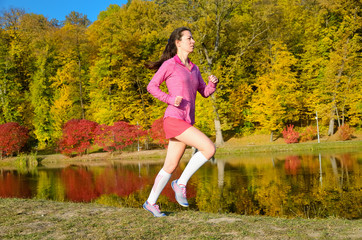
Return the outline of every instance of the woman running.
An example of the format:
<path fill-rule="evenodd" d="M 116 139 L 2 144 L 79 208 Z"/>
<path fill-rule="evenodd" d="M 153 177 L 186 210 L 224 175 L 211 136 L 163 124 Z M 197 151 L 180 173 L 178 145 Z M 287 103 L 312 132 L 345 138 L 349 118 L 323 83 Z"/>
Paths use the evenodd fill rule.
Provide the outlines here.
<path fill-rule="evenodd" d="M 155 217 L 162 217 L 166 215 L 160 211 L 159 207 L 156 203 L 158 198 L 180 161 L 187 145 L 198 149 L 197 153 L 193 155 L 189 162 L 182 173 L 179 179 L 172 181 L 171 186 L 175 193 L 175 197 L 177 201 L 181 206 L 185 207 L 189 206 L 186 195 L 186 185 L 191 176 L 206 162 L 214 155 L 216 149 L 214 143 L 203 133 L 192 125 L 195 123 L 195 102 L 197 91 L 204 97 L 208 97 L 215 91 L 218 80 L 214 75 L 209 76 L 209 83 L 207 86 L 202 78 L 198 67 L 189 60 L 188 55 L 193 52 L 195 42 L 189 29 L 185 27 L 174 29 L 170 37 L 163 53 L 159 61 L 150 63 L 146 67 L 157 71 L 147 87 L 148 92 L 158 99 L 168 104 L 167 108 L 164 115 L 164 131 L 169 142 L 165 161 L 163 167 L 155 178 L 154 184 L 150 194 L 147 200 L 143 205 L 144 208 L 152 213 Z M 168 94 L 160 90 L 160 84 L 165 81 L 168 89 Z"/>

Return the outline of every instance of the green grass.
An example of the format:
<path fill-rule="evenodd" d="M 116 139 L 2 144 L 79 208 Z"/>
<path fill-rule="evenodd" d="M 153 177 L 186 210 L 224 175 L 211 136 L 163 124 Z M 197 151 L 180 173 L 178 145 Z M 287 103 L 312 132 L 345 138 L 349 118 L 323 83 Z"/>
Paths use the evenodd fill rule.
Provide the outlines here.
<path fill-rule="evenodd" d="M 277 152 L 296 152 L 294 153 L 303 152 L 316 152 L 330 150 L 338 150 L 343 149 L 350 150 L 357 149 L 362 150 L 362 141 L 337 141 L 337 142 L 305 143 L 290 144 L 260 145 L 245 146 L 241 145 L 232 145 L 230 146 L 226 145 L 221 147 L 217 149 L 217 154 L 223 154 L 227 153 L 238 154 L 256 153 L 260 152 L 263 153 L 272 152 L 270 153 Z"/>
<path fill-rule="evenodd" d="M 0 199 L 0 239 L 360 239 L 362 235 L 362 220 L 326 219 L 290 219 L 255 216 L 245 216 L 233 214 L 220 214 L 199 212 L 188 210 L 183 211 L 169 212 L 167 217 L 161 218 L 155 218 L 148 212 L 140 208 L 123 208 L 109 207 L 92 203 L 80 203 L 56 202 L 43 200 L 21 199 Z"/>

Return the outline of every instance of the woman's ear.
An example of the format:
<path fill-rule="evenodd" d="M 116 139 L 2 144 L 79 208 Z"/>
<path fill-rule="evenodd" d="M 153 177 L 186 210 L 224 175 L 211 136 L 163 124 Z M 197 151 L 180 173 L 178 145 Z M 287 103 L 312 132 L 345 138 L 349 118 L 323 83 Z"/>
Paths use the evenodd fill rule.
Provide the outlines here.
<path fill-rule="evenodd" d="M 180 40 L 176 39 L 175 42 L 176 47 L 180 47 Z"/>

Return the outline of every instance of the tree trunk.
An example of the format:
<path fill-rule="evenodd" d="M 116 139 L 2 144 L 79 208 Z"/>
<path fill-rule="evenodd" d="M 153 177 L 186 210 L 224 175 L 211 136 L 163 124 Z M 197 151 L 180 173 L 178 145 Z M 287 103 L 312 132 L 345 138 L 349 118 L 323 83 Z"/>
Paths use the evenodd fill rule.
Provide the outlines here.
<path fill-rule="evenodd" d="M 337 107 L 335 107 L 335 110 L 337 118 L 338 127 L 342 126 L 341 125 L 341 123 L 338 111 Z"/>
<path fill-rule="evenodd" d="M 215 143 L 216 146 L 221 146 L 224 142 L 221 128 L 221 124 L 220 117 L 219 118 L 217 103 L 215 93 L 211 96 L 212 101 L 214 116 L 215 134 L 216 138 Z M 204 55 L 208 64 L 208 65 L 206 72 L 208 76 L 209 74 L 210 76 L 212 67 L 213 61 L 214 60 L 210 58 L 206 47 L 207 46 L 203 45 Z"/>
<path fill-rule="evenodd" d="M 342 74 L 344 70 L 345 65 L 345 61 L 347 58 L 346 48 L 345 50 L 344 48 L 343 55 L 343 56 L 340 68 L 338 69 L 338 73 L 336 79 L 335 90 L 333 94 L 333 98 L 332 102 L 333 102 L 332 108 L 331 117 L 329 125 L 328 135 L 330 136 L 334 134 L 334 127 L 335 113 L 336 113 L 339 126 L 340 126 L 340 121 L 338 113 L 337 104 L 337 99 L 336 101 L 338 88 L 341 78 Z M 349 39 L 348 38 L 346 44 L 347 45 L 349 41 Z"/>
<path fill-rule="evenodd" d="M 270 142 L 273 142 L 273 131 L 271 131 L 270 140 Z"/>
<path fill-rule="evenodd" d="M 218 110 L 216 102 L 216 98 L 214 94 L 211 96 L 213 104 L 214 119 L 215 131 L 216 137 L 215 144 L 216 146 L 220 146 L 224 144 L 223 136 L 222 134 L 220 118 L 218 112 Z"/>
<path fill-rule="evenodd" d="M 84 109 L 83 98 L 82 86 L 81 75 L 81 62 L 79 58 L 78 60 L 78 73 L 79 77 L 78 75 L 79 81 L 79 93 L 80 97 L 81 111 L 82 119 L 85 119 Z"/>
<path fill-rule="evenodd" d="M 144 122 L 145 120 L 145 124 L 148 125 L 148 121 L 149 119 L 148 114 L 146 110 L 144 98 L 144 94 L 142 90 L 142 85 L 137 75 L 136 80 L 136 81 L 138 88 L 138 89 L 141 99 L 143 111 L 145 116 L 146 116 Z M 149 150 L 149 146 L 148 144 L 149 140 L 149 136 L 147 136 L 147 138 L 145 142 L 145 146 L 144 144 L 146 150 Z"/>
<path fill-rule="evenodd" d="M 222 133 L 220 117 L 218 111 L 217 103 L 215 94 L 213 94 L 211 95 L 213 110 L 214 114 L 214 118 L 215 136 L 216 136 L 215 143 L 216 146 L 220 146 L 224 144 L 224 141 Z M 211 71 L 209 68 L 207 72 L 209 76 Z"/>
<path fill-rule="evenodd" d="M 140 95 L 141 99 L 142 107 L 145 117 L 146 115 L 145 120 L 147 126 L 148 124 L 148 118 L 149 120 L 148 114 L 146 110 L 144 98 L 143 87 L 140 81 L 138 76 L 136 76 L 136 82 L 138 87 L 138 91 Z"/>
<path fill-rule="evenodd" d="M 330 120 L 329 124 L 328 135 L 331 136 L 334 134 L 334 119 L 335 121 L 334 117 L 331 117 Z M 332 113 L 333 115 L 333 110 Z"/>

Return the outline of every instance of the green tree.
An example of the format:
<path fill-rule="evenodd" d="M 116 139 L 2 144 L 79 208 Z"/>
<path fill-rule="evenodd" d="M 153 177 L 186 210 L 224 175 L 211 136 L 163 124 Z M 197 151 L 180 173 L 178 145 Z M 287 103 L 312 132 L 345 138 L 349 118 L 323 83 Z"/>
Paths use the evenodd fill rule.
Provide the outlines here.
<path fill-rule="evenodd" d="M 0 30 L 0 83 L 0 122 L 2 123 L 14 121 L 16 122 L 25 123 L 28 127 L 32 122 L 27 118 L 29 107 L 29 102 L 27 99 L 27 94 L 29 82 L 29 77 L 32 71 L 31 47 L 30 49 L 29 44 L 31 40 L 24 30 L 23 25 L 25 14 L 24 10 L 15 9 L 11 9 L 8 11 L 3 13 L 0 17 L 0 21 L 1 25 Z"/>
<path fill-rule="evenodd" d="M 10 39 L 7 33 L 2 29 L 0 29 L 0 78 L 0 90 L 1 110 L 1 114 L 0 123 L 3 124 L 3 123 L 15 121 L 14 116 L 13 106 L 11 104 L 12 100 L 11 93 L 12 84 L 10 70 L 11 72 L 12 64 L 10 57 Z"/>
<path fill-rule="evenodd" d="M 85 15 L 75 12 L 71 12 L 66 18 L 65 25 L 57 31 L 56 36 L 58 42 L 57 46 L 59 52 L 57 55 L 58 66 L 56 74 L 52 78 L 52 83 L 51 87 L 54 91 L 53 103 L 50 110 L 53 123 L 54 134 L 53 138 L 58 140 L 62 133 L 62 127 L 69 119 L 84 119 L 86 107 L 88 103 L 87 88 L 89 84 L 90 50 L 90 46 L 86 32 L 88 26 L 90 22 Z"/>
<path fill-rule="evenodd" d="M 32 123 L 34 127 L 34 134 L 38 142 L 38 148 L 42 149 L 52 144 L 54 140 L 52 136 L 53 132 L 53 122 L 50 115 L 50 110 L 53 98 L 53 90 L 51 87 L 52 82 L 51 77 L 55 74 L 57 63 L 55 60 L 56 50 L 54 38 L 55 27 L 51 25 L 49 21 L 42 15 L 28 15 L 24 20 L 24 31 L 26 31 L 30 39 L 30 46 L 33 50 L 32 54 L 34 63 L 34 71 L 31 75 L 31 81 L 29 85 L 30 96 L 33 112 L 33 116 Z"/>

